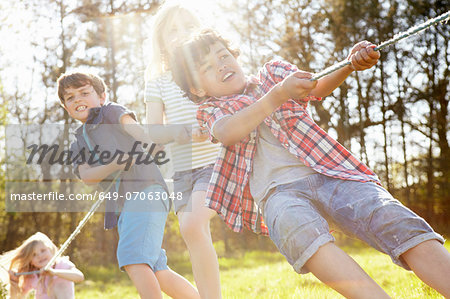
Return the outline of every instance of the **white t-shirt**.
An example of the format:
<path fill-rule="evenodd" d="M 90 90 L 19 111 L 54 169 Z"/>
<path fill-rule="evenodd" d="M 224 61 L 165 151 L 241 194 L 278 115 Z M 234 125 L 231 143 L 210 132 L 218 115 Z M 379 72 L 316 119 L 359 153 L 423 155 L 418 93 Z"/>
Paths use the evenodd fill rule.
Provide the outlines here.
<path fill-rule="evenodd" d="M 250 192 L 258 205 L 263 200 L 271 189 L 277 186 L 290 183 L 316 173 L 312 168 L 306 166 L 294 155 L 284 148 L 277 138 L 273 134 L 268 126 L 264 122 L 258 126 L 259 136 L 257 140 L 256 150 L 253 161 L 253 169 L 250 175 L 249 180 Z"/>
<path fill-rule="evenodd" d="M 146 82 L 145 91 L 145 102 L 155 102 L 163 104 L 166 118 L 165 122 L 168 124 L 190 124 L 193 128 L 200 128 L 196 118 L 196 114 L 198 106 L 185 97 L 182 91 L 173 80 L 170 72 L 166 72 L 161 76 L 151 81 Z M 173 166 L 175 171 L 183 171 L 202 167 L 215 162 L 220 146 L 219 144 L 214 144 L 208 141 L 183 144 L 182 145 L 175 143 L 170 144 L 170 148 L 172 155 Z"/>

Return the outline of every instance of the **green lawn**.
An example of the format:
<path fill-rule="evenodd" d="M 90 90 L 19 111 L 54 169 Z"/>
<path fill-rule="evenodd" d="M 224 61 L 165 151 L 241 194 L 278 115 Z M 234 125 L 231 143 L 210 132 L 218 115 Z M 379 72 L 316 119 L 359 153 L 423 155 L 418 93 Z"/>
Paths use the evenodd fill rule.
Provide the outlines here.
<path fill-rule="evenodd" d="M 280 254 L 256 251 L 246 253 L 239 257 L 229 258 L 220 258 L 222 292 L 224 298 L 290 298 L 342 298 L 339 294 L 324 285 L 310 274 L 300 276 L 295 273 L 291 267 Z M 417 298 L 444 298 L 438 294 L 420 281 L 412 272 L 406 271 L 392 263 L 389 257 L 356 242 L 355 245 L 342 248 L 347 252 L 363 267 L 376 282 L 382 286 L 391 297 L 408 299 Z M 76 286 L 77 298 L 138 298 L 137 293 L 125 273 L 120 273 L 115 267 L 105 268 L 93 267 L 85 270 L 86 281 Z M 194 281 L 187 262 L 169 265 L 191 281 Z M 446 248 L 450 249 L 447 241 Z"/>

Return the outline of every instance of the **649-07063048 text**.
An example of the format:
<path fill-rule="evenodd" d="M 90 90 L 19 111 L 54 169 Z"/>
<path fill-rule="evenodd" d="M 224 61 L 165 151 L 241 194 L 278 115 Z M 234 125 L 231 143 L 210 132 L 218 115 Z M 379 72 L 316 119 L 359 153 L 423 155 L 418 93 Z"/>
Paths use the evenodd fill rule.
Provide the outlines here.
<path fill-rule="evenodd" d="M 10 201 L 77 201 L 85 201 L 94 200 L 98 197 L 101 200 L 136 200 L 134 201 L 141 200 L 141 201 L 148 200 L 153 201 L 164 200 L 182 200 L 182 192 L 173 192 L 169 193 L 165 192 L 144 192 L 140 191 L 132 192 L 126 192 L 123 194 L 116 192 L 102 192 L 96 191 L 93 193 L 72 193 L 67 195 L 63 193 L 55 192 L 51 191 L 46 193 L 38 193 L 34 192 L 30 193 L 11 193 L 9 197 Z"/>

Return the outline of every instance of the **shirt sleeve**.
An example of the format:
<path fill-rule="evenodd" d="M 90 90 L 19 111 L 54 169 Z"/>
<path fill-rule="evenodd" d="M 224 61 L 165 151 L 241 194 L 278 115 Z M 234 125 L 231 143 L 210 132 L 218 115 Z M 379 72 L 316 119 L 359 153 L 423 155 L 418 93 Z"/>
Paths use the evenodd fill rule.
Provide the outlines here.
<path fill-rule="evenodd" d="M 161 95 L 161 90 L 159 87 L 157 79 L 149 81 L 148 80 L 145 84 L 145 91 L 144 100 L 146 103 L 149 102 L 163 103 L 162 94 Z"/>
<path fill-rule="evenodd" d="M 233 114 L 254 103 L 256 99 L 248 95 L 235 95 L 235 96 L 220 98 L 222 99 L 211 100 L 200 106 L 197 111 L 197 119 L 201 128 L 206 128 L 209 132 L 211 142 L 216 143 L 219 141 L 213 135 L 213 130 L 216 123 L 223 118 L 232 116 Z"/>
<path fill-rule="evenodd" d="M 105 107 L 104 115 L 105 121 L 106 119 L 105 124 L 120 124 L 120 119 L 125 115 L 130 115 L 136 122 L 137 120 L 135 113 L 127 108 L 121 105 L 114 103 L 112 103 Z"/>
<path fill-rule="evenodd" d="M 285 61 L 279 60 L 275 60 L 267 63 L 264 66 L 260 71 L 259 76 L 260 80 L 264 82 L 264 81 L 271 80 L 275 84 L 281 82 L 285 78 L 291 74 L 296 72 L 300 70 L 296 66 Z"/>
<path fill-rule="evenodd" d="M 225 108 L 221 107 L 215 105 L 210 103 L 207 103 L 200 106 L 197 111 L 197 119 L 201 128 L 206 128 L 209 133 L 209 140 L 214 143 L 217 143 L 218 141 L 213 134 L 213 129 L 216 122 L 225 117 L 231 116 L 232 112 Z"/>

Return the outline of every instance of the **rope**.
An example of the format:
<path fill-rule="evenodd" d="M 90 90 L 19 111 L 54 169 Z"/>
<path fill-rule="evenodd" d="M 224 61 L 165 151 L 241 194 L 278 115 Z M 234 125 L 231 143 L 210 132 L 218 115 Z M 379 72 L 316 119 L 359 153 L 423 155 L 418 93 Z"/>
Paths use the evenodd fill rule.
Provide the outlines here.
<path fill-rule="evenodd" d="M 373 49 L 376 51 L 379 51 L 394 43 L 418 33 L 440 22 L 448 21 L 450 18 L 450 11 L 447 12 L 416 26 L 413 27 L 404 32 L 397 34 L 391 39 L 383 42 Z M 314 75 L 309 81 L 315 81 L 339 69 L 351 64 L 351 61 L 342 61 Z"/>
<path fill-rule="evenodd" d="M 57 258 L 59 258 L 62 254 L 68 247 L 75 237 L 79 234 L 81 230 L 94 213 L 104 200 L 104 197 L 101 197 L 93 204 L 91 208 L 68 238 L 63 244 L 58 251 L 46 265 L 42 270 L 26 272 L 15 273 L 16 276 L 22 275 L 26 275 L 37 274 L 47 270 L 53 265 Z M 108 186 L 106 190 L 110 190 L 116 180 L 120 175 L 122 171 L 119 171 L 112 181 L 110 185 Z M 97 190 L 94 195 L 94 201 L 97 196 Z"/>

